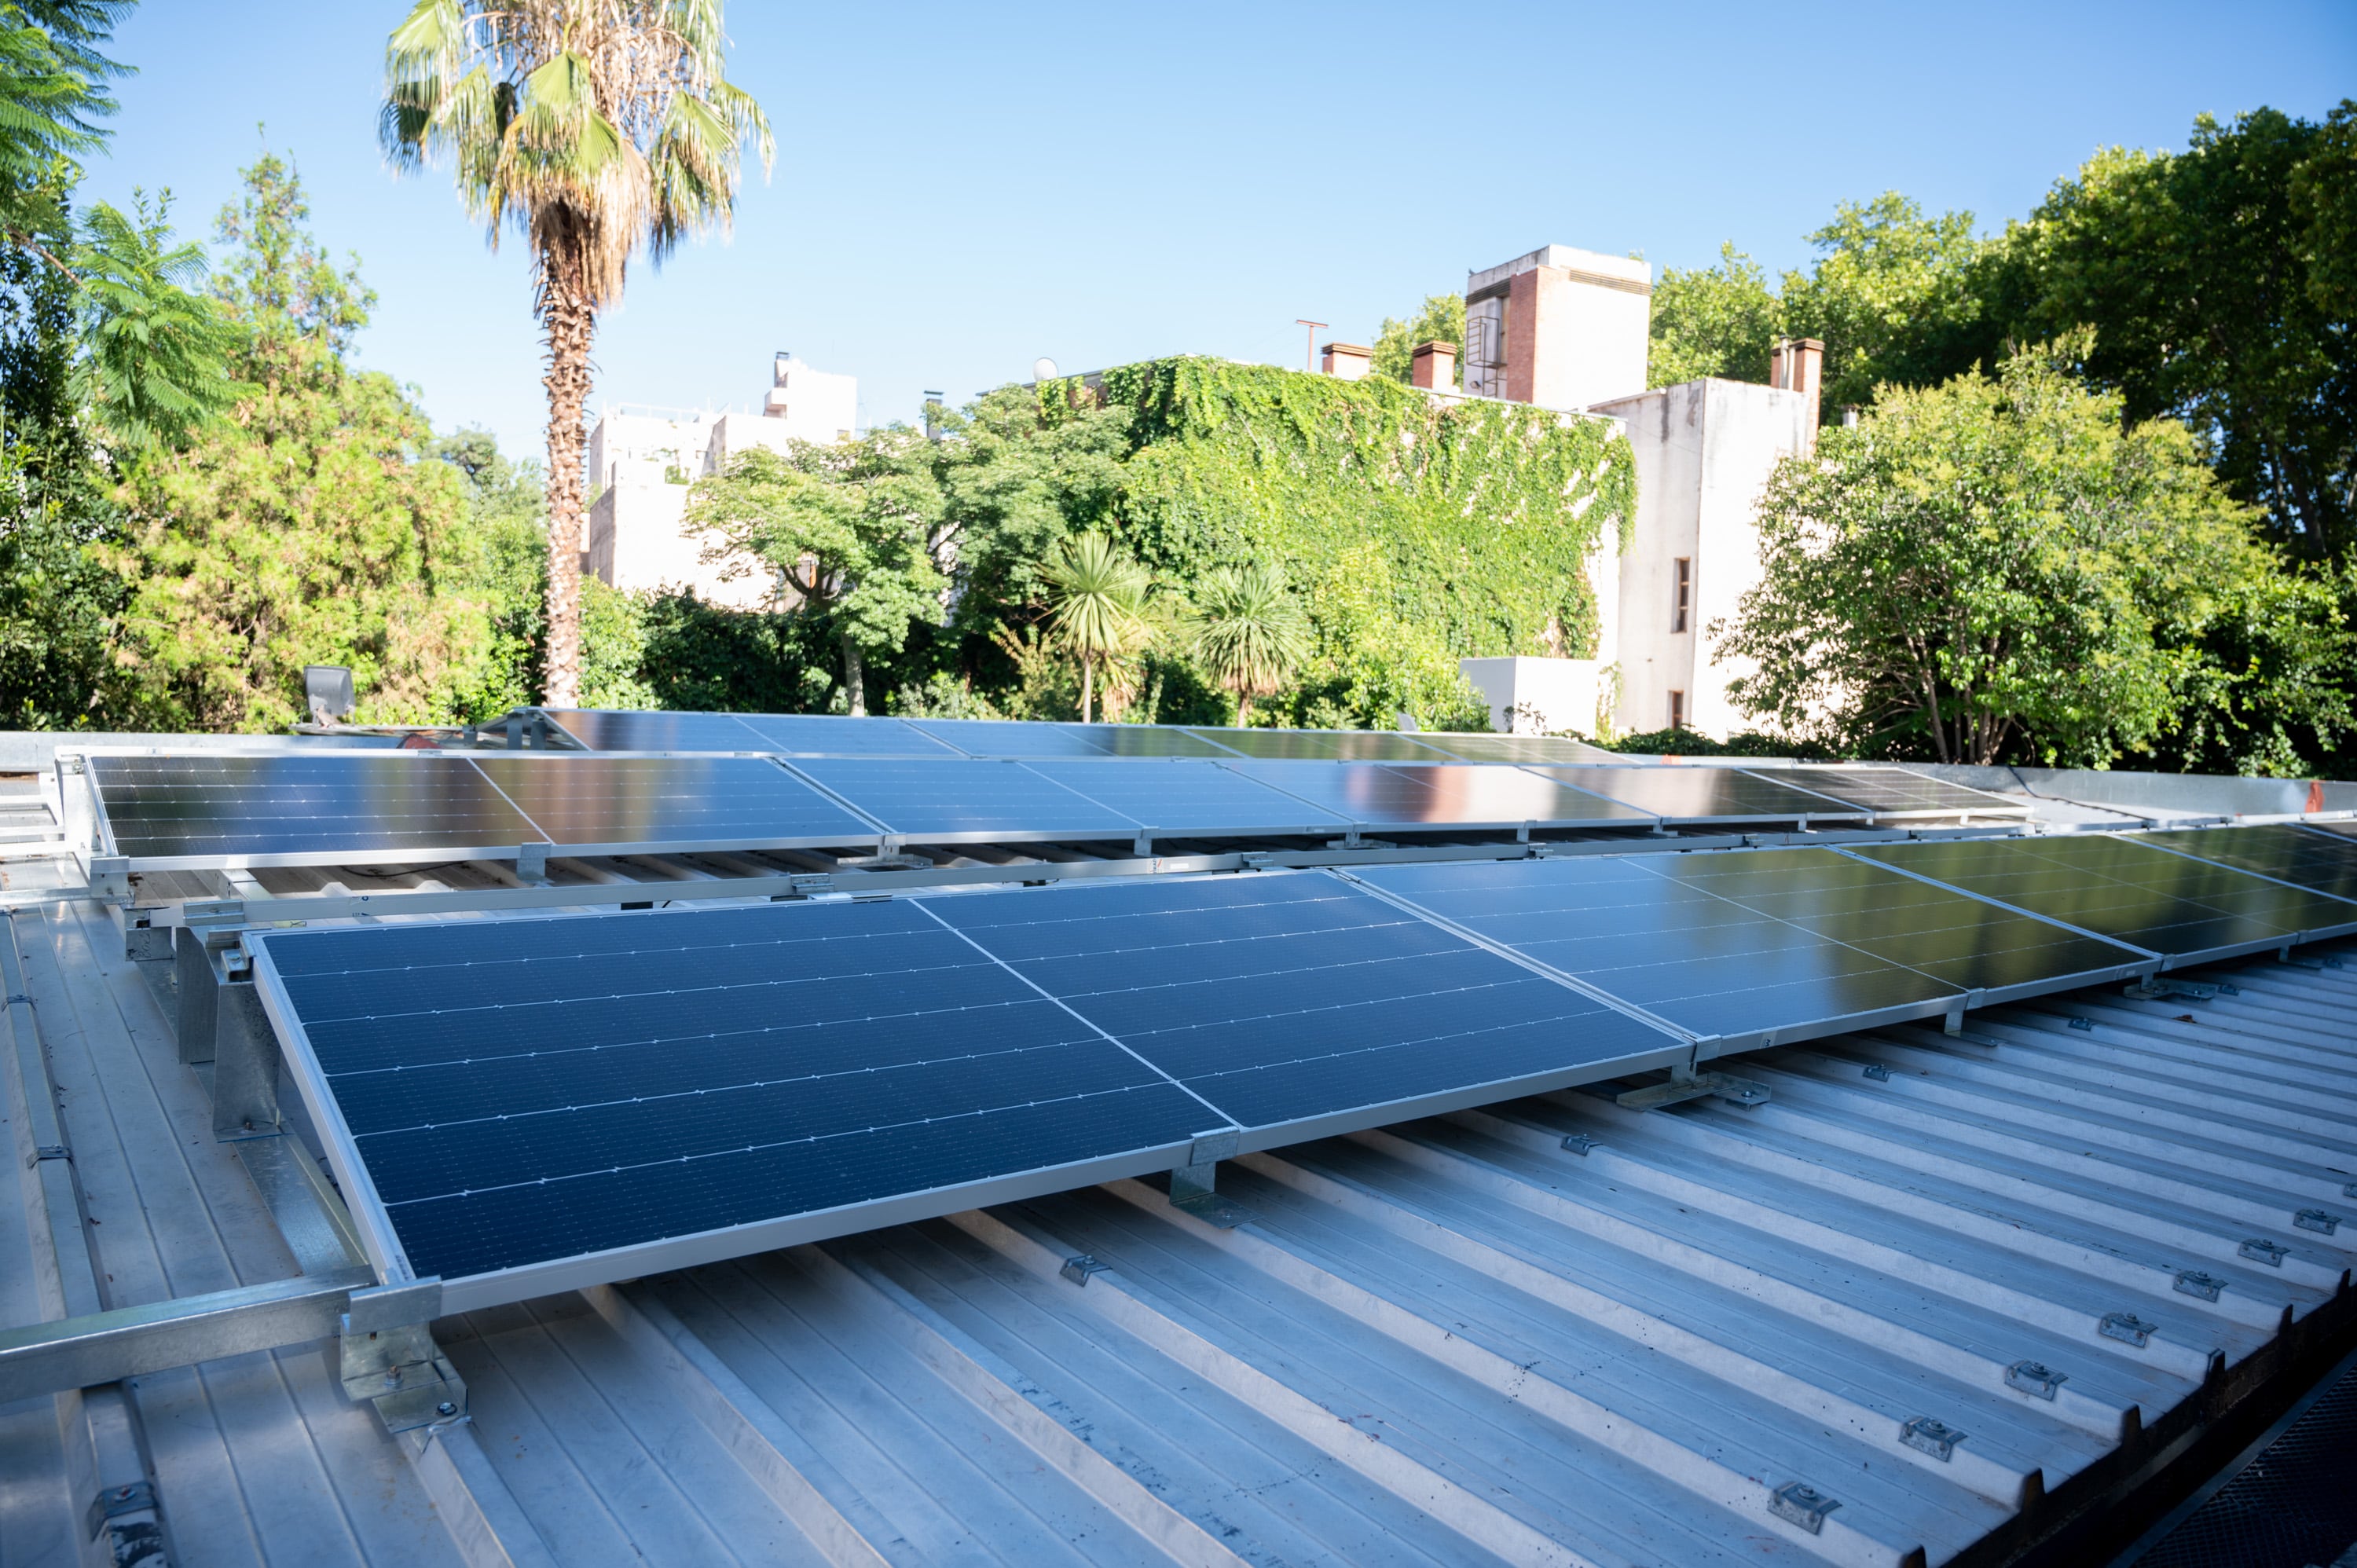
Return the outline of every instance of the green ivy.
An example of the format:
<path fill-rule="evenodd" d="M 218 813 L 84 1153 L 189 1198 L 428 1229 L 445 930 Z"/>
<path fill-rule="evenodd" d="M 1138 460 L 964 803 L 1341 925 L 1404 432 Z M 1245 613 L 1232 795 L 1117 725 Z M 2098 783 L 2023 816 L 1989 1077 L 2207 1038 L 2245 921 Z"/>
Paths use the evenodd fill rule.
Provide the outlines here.
<path fill-rule="evenodd" d="M 1623 551 L 1633 533 L 1636 481 L 1629 449 L 1610 423 L 1485 399 L 1437 403 L 1422 392 L 1379 377 L 1353 381 L 1200 357 L 1119 367 L 1098 377 L 1104 401 L 1134 414 L 1116 524 L 1127 545 L 1157 572 L 1183 586 L 1214 565 L 1250 557 L 1281 560 L 1303 591 L 1319 636 L 1319 654 L 1286 706 L 1297 720 L 1309 711 L 1388 725 L 1399 706 L 1431 723 L 1464 705 L 1456 658 L 1515 654 L 1594 657 L 1598 616 L 1586 563 L 1609 528 Z M 1054 421 L 1085 396 L 1078 381 L 1040 386 L 1042 419 Z"/>

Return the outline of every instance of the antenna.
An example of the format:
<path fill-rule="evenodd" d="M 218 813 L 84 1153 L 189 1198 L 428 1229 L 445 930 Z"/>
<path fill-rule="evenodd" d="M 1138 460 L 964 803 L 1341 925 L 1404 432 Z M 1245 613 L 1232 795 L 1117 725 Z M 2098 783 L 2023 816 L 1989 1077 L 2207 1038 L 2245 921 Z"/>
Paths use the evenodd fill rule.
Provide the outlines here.
<path fill-rule="evenodd" d="M 1305 318 L 1296 318 L 1296 324 L 1302 325 L 1307 328 L 1306 340 L 1305 369 L 1315 373 L 1315 333 L 1325 328 L 1330 324 L 1322 322 L 1311 321 Z"/>

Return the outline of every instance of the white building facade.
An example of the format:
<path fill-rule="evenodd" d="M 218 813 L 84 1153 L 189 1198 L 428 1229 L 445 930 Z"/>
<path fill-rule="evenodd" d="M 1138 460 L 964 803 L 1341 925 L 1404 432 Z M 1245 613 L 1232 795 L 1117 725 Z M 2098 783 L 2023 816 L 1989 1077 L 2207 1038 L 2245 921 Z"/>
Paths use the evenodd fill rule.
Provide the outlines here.
<path fill-rule="evenodd" d="M 686 525 L 688 487 L 696 479 L 722 472 L 732 459 L 757 447 L 783 453 L 796 440 L 823 445 L 851 439 L 856 425 L 857 378 L 817 371 L 795 356 L 782 352 L 773 359 L 773 381 L 759 411 L 694 412 L 613 405 L 603 412 L 590 435 L 588 481 L 595 498 L 589 509 L 583 569 L 616 588 L 630 590 L 692 589 L 705 603 L 737 609 L 770 608 L 780 601 L 776 575 L 753 562 L 716 563 L 704 559 L 711 537 Z"/>

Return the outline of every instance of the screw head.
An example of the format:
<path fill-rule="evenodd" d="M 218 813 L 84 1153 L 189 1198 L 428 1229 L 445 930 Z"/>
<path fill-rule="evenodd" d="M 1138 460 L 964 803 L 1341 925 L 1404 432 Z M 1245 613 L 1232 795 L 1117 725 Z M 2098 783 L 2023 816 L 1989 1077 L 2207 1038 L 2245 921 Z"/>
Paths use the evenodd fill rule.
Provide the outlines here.
<path fill-rule="evenodd" d="M 445 1401 L 440 1402 L 436 1406 L 437 1414 L 446 1417 L 454 1416 L 457 1412 L 457 1407 L 453 1402 Z"/>

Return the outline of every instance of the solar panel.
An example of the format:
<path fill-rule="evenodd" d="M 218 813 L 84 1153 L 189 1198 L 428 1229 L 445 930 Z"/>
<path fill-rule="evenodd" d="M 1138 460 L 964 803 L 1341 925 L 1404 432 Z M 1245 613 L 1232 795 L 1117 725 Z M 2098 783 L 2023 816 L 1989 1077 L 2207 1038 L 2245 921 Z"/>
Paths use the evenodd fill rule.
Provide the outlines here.
<path fill-rule="evenodd" d="M 1405 761 L 1444 762 L 1451 760 L 1448 753 L 1401 734 L 1378 731 L 1321 731 L 1249 728 L 1198 729 L 1189 732 L 1253 758 L 1331 761 Z"/>
<path fill-rule="evenodd" d="M 1847 852 L 2139 948 L 2175 958 L 2225 956 L 2357 927 L 2357 909 L 2341 900 L 2284 886 L 2127 839 L 2097 834 L 1855 846 Z"/>
<path fill-rule="evenodd" d="M 1760 776 L 1870 811 L 1879 817 L 1985 815 L 2023 815 L 2029 809 L 2025 803 L 1895 768 L 1802 767 Z"/>
<path fill-rule="evenodd" d="M 575 853 L 678 852 L 734 847 L 816 847 L 875 843 L 877 830 L 770 761 L 748 757 L 583 757 L 492 753 L 472 759 L 486 777 L 534 822 L 552 843 Z"/>
<path fill-rule="evenodd" d="M 1867 814 L 1861 810 L 1736 768 L 1698 766 L 1547 767 L 1532 769 L 1552 779 L 1607 796 L 1670 822 L 1792 822 L 1804 815 L 1813 820 L 1861 819 Z"/>
<path fill-rule="evenodd" d="M 1028 768 L 1154 832 L 1168 835 L 1328 835 L 1349 829 L 1352 822 L 1211 762 L 1189 757 L 1162 760 L 1094 758 L 1029 763 Z"/>
<path fill-rule="evenodd" d="M 909 721 L 914 727 L 971 757 L 989 758 L 1095 757 L 1108 755 L 1103 746 L 1091 740 L 1085 731 L 1095 726 L 1007 721 L 920 719 Z"/>
<path fill-rule="evenodd" d="M 1475 762 L 1540 764 L 1611 763 L 1619 760 L 1618 754 L 1568 737 L 1420 732 L 1418 738 L 1422 745 L 1439 749 L 1458 759 Z"/>
<path fill-rule="evenodd" d="M 1294 795 L 1361 826 L 1403 831 L 1438 828 L 1511 830 L 1528 824 L 1559 827 L 1645 825 L 1654 821 L 1650 813 L 1519 768 L 1471 764 L 1340 764 L 1309 761 L 1252 761 L 1229 764 L 1236 772 Z"/>
<path fill-rule="evenodd" d="M 963 759 L 931 760 L 830 757 L 796 759 L 795 769 L 885 824 L 888 832 L 911 842 L 944 843 L 1134 838 L 1141 824 L 1013 760 Z"/>
<path fill-rule="evenodd" d="M 1361 879 L 1697 1036 L 1792 1039 L 1945 1011 L 1975 990 L 2043 990 L 2134 970 L 2140 955 L 1950 895 L 1919 898 L 1894 875 L 1857 877 L 1831 850 L 1785 850 L 1717 855 L 1657 855 L 1368 867 Z"/>
<path fill-rule="evenodd" d="M 2341 898 L 2357 900 L 2357 843 L 2341 834 L 2326 835 L 2293 824 L 2261 824 L 2137 834 L 2135 841 Z"/>
<path fill-rule="evenodd" d="M 1334 878 L 1319 875 L 1269 875 L 1070 886 L 1038 895 L 929 899 L 937 915 L 1244 1127 L 1247 1149 L 1609 1075 L 1598 1064 L 1657 1058 L 1676 1044 L 1664 1034 Z"/>
<path fill-rule="evenodd" d="M 899 719 L 885 717 L 853 717 L 820 714 L 748 714 L 734 715 L 759 738 L 759 748 L 785 755 L 952 757 L 961 753 Z"/>
<path fill-rule="evenodd" d="M 135 870 L 305 864 L 330 857 L 341 865 L 514 854 L 519 845 L 543 839 L 541 832 L 466 758 L 428 754 L 339 750 L 308 755 L 165 757 L 91 756 L 86 761 L 115 853 L 130 858 Z"/>
<path fill-rule="evenodd" d="M 1084 737 L 1103 756 L 1124 757 L 1187 757 L 1232 758 L 1239 754 L 1200 735 L 1171 726 L 1125 725 L 1060 725 Z"/>
<path fill-rule="evenodd" d="M 768 749 L 770 745 L 735 714 L 663 711 L 547 709 L 546 715 L 589 750 L 648 752 L 751 751 Z"/>
<path fill-rule="evenodd" d="M 554 919 L 423 923 L 263 935 L 257 962 L 316 1120 L 330 1132 L 330 1153 L 386 1273 L 474 1280 L 478 1305 L 641 1273 L 610 1259 L 670 1243 L 658 1266 L 678 1266 L 1149 1169 L 1222 1121 L 1206 1105 L 909 903 L 834 903 Z"/>

